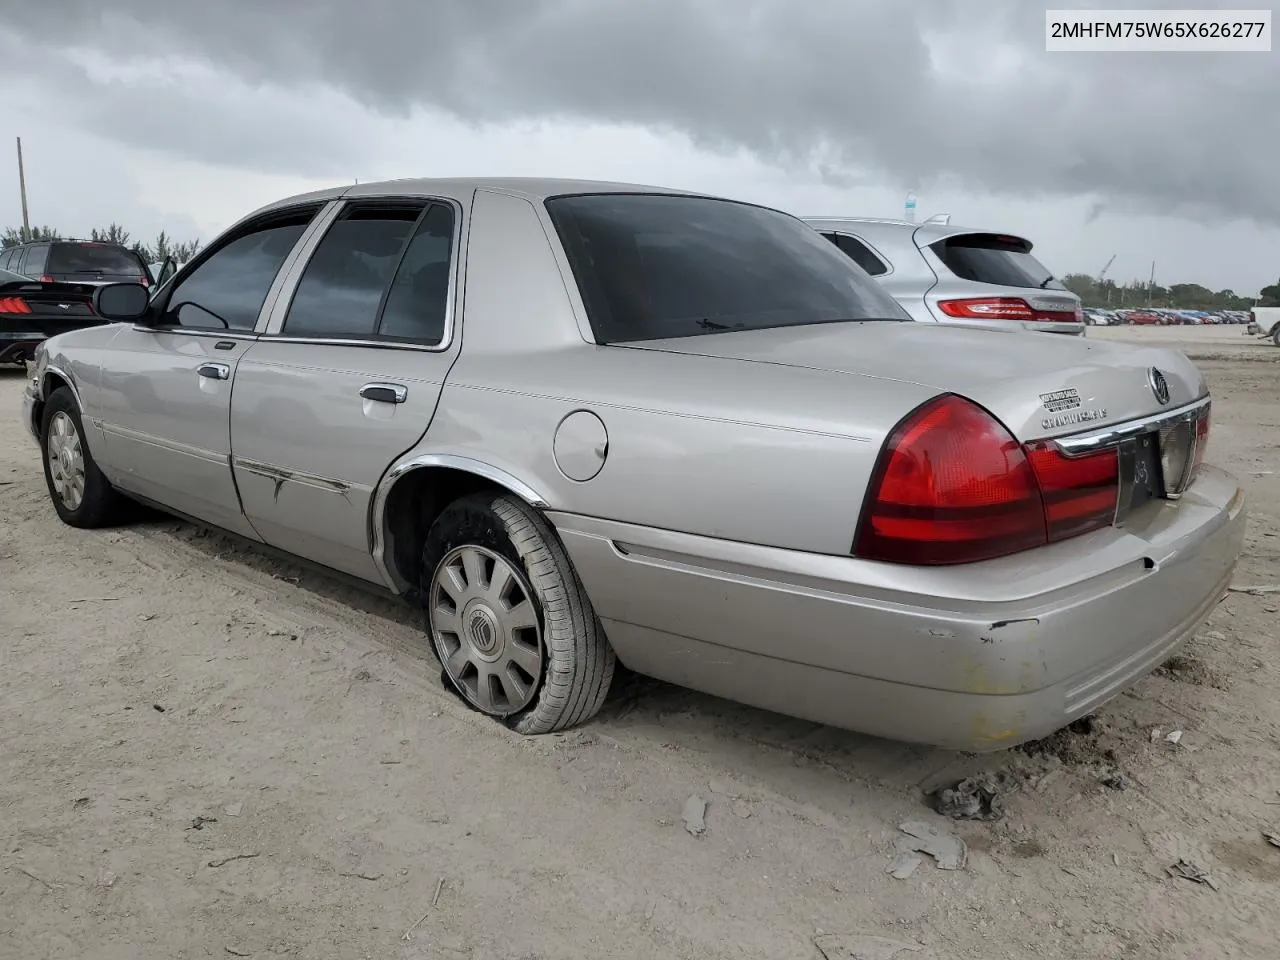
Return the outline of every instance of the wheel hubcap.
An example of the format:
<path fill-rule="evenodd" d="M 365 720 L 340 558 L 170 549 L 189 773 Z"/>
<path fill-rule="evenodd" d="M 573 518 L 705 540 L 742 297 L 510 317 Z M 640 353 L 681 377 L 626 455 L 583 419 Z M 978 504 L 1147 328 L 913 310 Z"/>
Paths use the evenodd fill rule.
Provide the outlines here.
<path fill-rule="evenodd" d="M 541 680 L 544 662 L 542 632 L 531 590 L 522 572 L 502 556 L 481 546 L 463 545 L 445 555 L 433 575 L 428 598 L 432 639 L 448 676 L 474 706 L 490 715 L 507 716 L 523 709 L 533 700 Z"/>
<path fill-rule="evenodd" d="M 67 413 L 59 410 L 50 420 L 47 442 L 47 457 L 51 481 L 56 495 L 68 510 L 76 510 L 83 501 L 85 486 L 85 468 L 82 444 L 78 430 Z"/>

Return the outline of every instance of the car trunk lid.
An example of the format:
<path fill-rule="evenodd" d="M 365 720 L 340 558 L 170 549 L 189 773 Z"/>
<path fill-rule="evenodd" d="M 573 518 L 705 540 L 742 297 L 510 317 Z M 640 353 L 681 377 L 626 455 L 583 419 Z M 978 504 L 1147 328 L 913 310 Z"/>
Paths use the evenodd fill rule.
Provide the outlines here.
<path fill-rule="evenodd" d="M 1196 401 L 1208 392 L 1197 369 L 1183 354 L 1172 350 L 1088 340 L 904 322 L 871 321 L 830 323 L 730 332 L 630 343 L 629 347 L 765 364 L 784 365 L 922 385 L 942 393 L 953 392 L 977 402 L 994 414 L 1022 441 L 1066 435 L 1159 414 Z"/>

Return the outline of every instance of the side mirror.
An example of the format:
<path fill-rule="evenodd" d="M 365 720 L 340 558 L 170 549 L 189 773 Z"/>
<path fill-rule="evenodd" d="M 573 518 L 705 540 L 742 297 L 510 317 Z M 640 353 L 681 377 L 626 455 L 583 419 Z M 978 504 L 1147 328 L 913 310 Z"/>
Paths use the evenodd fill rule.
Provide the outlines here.
<path fill-rule="evenodd" d="M 95 291 L 93 299 L 94 310 L 99 316 L 111 321 L 125 322 L 142 320 L 148 313 L 150 304 L 150 295 L 147 288 L 137 283 L 122 282 L 103 285 Z"/>

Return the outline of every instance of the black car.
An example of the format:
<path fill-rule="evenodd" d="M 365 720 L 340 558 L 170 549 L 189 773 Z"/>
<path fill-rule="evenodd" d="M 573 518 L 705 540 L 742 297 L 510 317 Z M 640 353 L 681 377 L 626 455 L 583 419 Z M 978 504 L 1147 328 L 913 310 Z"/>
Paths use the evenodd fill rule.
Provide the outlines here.
<path fill-rule="evenodd" d="M 119 244 L 94 241 L 60 239 L 48 241 L 32 241 L 0 250 L 0 269 L 45 282 L 89 283 L 96 285 L 113 282 L 132 282 L 150 286 L 153 280 L 144 261 L 137 253 Z"/>
<path fill-rule="evenodd" d="M 36 346 L 42 341 L 57 334 L 106 322 L 95 313 L 92 303 L 95 284 L 50 282 L 34 280 L 0 269 L 0 365 L 20 364 L 32 356 Z"/>

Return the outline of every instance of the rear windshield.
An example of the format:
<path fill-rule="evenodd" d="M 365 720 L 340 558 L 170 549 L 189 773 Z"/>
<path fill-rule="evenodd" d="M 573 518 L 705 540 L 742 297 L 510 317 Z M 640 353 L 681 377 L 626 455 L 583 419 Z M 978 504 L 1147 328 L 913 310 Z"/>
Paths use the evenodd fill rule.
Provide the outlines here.
<path fill-rule="evenodd" d="M 856 264 L 805 223 L 776 211 L 729 201 L 693 197 L 641 194 L 598 194 L 551 198 L 546 204 L 569 261 L 597 341 L 603 343 L 648 340 L 741 330 L 847 321 L 910 319 L 894 300 Z"/>
<path fill-rule="evenodd" d="M 990 234 L 967 234 L 944 239 L 931 245 L 932 249 L 951 272 L 961 279 L 1003 286 L 1063 290 L 1067 289 L 1030 253 L 1031 243 L 1016 237 Z"/>
<path fill-rule="evenodd" d="M 129 250 L 117 246 L 93 244 L 54 244 L 44 271 L 50 274 L 101 273 L 133 275 L 140 276 L 145 275 L 142 261 Z"/>

